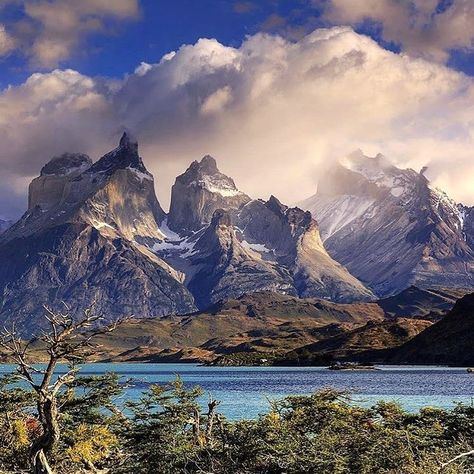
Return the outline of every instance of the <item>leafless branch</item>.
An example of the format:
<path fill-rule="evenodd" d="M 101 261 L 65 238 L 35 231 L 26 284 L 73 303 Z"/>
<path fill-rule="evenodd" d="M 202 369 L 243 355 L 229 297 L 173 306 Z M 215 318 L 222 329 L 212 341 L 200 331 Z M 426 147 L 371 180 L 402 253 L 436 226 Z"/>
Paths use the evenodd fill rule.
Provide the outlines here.
<path fill-rule="evenodd" d="M 439 472 L 441 473 L 444 469 L 444 468 L 453 463 L 465 457 L 469 456 L 474 455 L 474 450 L 472 450 L 467 452 L 459 454 L 450 460 L 444 463 L 442 463 Z"/>

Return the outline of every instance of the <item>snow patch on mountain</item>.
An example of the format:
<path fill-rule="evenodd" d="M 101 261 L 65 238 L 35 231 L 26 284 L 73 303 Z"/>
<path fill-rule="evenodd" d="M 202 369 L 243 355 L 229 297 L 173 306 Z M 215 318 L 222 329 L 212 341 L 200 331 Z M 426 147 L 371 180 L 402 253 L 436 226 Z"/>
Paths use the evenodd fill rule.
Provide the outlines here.
<path fill-rule="evenodd" d="M 219 194 L 224 197 L 230 197 L 242 195 L 242 191 L 239 191 L 232 182 L 225 180 L 221 179 L 217 176 L 204 176 L 196 181 L 191 182 L 189 186 L 197 186 L 210 192 L 210 193 L 214 193 Z"/>
<path fill-rule="evenodd" d="M 369 217 L 369 210 L 375 201 L 374 198 L 349 195 L 342 195 L 336 199 L 324 196 L 314 196 L 299 204 L 304 209 L 309 209 L 315 217 L 321 228 L 321 237 L 323 242 L 335 233 L 349 224 L 358 218 L 365 215 Z"/>
<path fill-rule="evenodd" d="M 171 230 L 168 226 L 167 219 L 164 219 L 159 229 L 162 239 L 159 241 L 154 243 L 152 247 L 153 252 L 159 255 L 168 255 L 171 253 L 177 254 L 182 258 L 186 258 L 193 254 L 194 250 L 195 240 L 193 239 L 193 235 L 187 237 L 183 237 Z"/>
<path fill-rule="evenodd" d="M 274 251 L 272 250 L 267 248 L 264 244 L 254 243 L 250 243 L 245 240 L 244 239 L 241 243 L 244 248 L 255 251 L 261 253 L 270 253 Z"/>
<path fill-rule="evenodd" d="M 155 243 L 152 248 L 153 252 L 160 254 L 163 252 L 167 253 L 167 252 L 171 251 L 179 253 L 181 257 L 185 258 L 193 253 L 194 246 L 195 242 L 191 242 L 187 239 L 183 239 L 177 241 L 167 240 L 168 239 Z"/>
<path fill-rule="evenodd" d="M 370 182 L 376 185 L 380 188 L 384 188 L 388 189 L 393 197 L 398 198 L 411 192 L 413 188 L 413 179 L 419 175 L 413 169 L 400 169 L 392 165 L 386 157 L 381 154 L 372 157 L 366 156 L 359 150 L 340 160 L 340 164 L 347 169 L 363 176 Z"/>
<path fill-rule="evenodd" d="M 454 217 L 457 229 L 461 230 L 463 229 L 466 215 L 464 208 L 452 199 L 442 190 L 429 184 L 429 188 L 431 193 L 432 199 L 433 208 L 438 214 L 441 219 L 444 217 L 440 213 L 442 214 L 448 213 L 450 216 Z"/>
<path fill-rule="evenodd" d="M 143 172 L 137 169 L 130 166 L 126 168 L 128 170 L 137 177 L 140 181 L 141 182 L 143 182 L 143 180 L 148 180 L 153 181 L 153 177 L 151 174 Z"/>

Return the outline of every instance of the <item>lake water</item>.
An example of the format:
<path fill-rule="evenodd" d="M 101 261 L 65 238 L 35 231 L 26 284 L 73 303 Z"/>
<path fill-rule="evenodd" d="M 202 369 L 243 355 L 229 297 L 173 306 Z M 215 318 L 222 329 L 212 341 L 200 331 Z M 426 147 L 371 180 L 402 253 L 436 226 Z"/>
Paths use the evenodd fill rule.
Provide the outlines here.
<path fill-rule="evenodd" d="M 242 367 L 206 367 L 193 364 L 87 364 L 82 367 L 81 374 L 85 375 L 100 374 L 108 371 L 118 373 L 124 380 L 133 379 L 132 387 L 127 388 L 124 397 L 136 400 L 151 383 L 167 383 L 179 374 L 187 385 L 200 385 L 206 392 L 203 403 L 207 400 L 209 393 L 215 398 L 221 401 L 220 411 L 232 419 L 253 417 L 268 410 L 270 400 L 293 394 L 309 394 L 327 386 L 351 391 L 356 402 L 368 406 L 381 399 L 398 401 L 408 410 L 414 411 L 426 405 L 447 408 L 452 408 L 456 402 L 471 404 L 474 393 L 474 374 L 470 374 L 463 368 L 396 366 L 379 366 L 377 371 L 331 371 L 324 368 Z M 0 364 L 0 373 L 9 372 L 14 367 Z"/>

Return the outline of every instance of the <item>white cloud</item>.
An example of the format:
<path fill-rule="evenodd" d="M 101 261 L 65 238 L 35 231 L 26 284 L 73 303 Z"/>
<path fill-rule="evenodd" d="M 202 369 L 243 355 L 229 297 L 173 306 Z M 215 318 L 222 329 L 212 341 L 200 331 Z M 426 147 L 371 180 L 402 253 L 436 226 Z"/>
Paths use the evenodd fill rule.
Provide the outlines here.
<path fill-rule="evenodd" d="M 226 105 L 232 100 L 232 89 L 228 86 L 219 89 L 208 96 L 205 100 L 201 107 L 201 113 L 205 115 L 210 114 L 217 113 L 223 110 Z"/>
<path fill-rule="evenodd" d="M 465 49 L 472 50 L 474 46 L 474 2 L 470 0 L 454 0 L 443 9 L 439 9 L 440 0 L 329 0 L 324 17 L 337 25 L 342 23 L 354 25 L 368 19 L 382 24 L 382 33 L 385 40 L 400 44 L 404 51 L 411 55 L 424 57 L 441 62 L 447 62 L 451 49 Z M 321 0 L 314 0 L 314 4 L 320 4 Z"/>
<path fill-rule="evenodd" d="M 357 148 L 373 153 L 380 151 L 403 165 L 429 166 L 429 175 L 457 199 L 474 204 L 472 151 L 474 143 L 474 80 L 439 64 L 386 51 L 368 37 L 357 34 L 345 26 L 315 31 L 295 44 L 278 37 L 259 34 L 248 38 L 239 48 L 226 47 L 215 40 L 200 40 L 194 45 L 186 45 L 156 64 L 141 67 L 121 82 L 102 82 L 69 70 L 31 76 L 25 84 L 5 90 L 0 96 L 0 164 L 3 170 L 0 181 L 11 182 L 11 176 L 34 176 L 52 155 L 65 151 L 88 152 L 95 158 L 113 147 L 123 126 L 133 130 L 140 140 L 140 148 L 146 164 L 155 175 L 158 196 L 166 207 L 172 182 L 192 161 L 208 153 L 216 157 L 222 171 L 232 176 L 242 190 L 256 197 L 267 197 L 271 192 L 289 204 L 314 193 L 316 178 L 323 176 L 325 164 Z"/>
<path fill-rule="evenodd" d="M 6 55 L 15 49 L 15 41 L 11 35 L 7 32 L 4 26 L 0 24 L 0 57 Z"/>

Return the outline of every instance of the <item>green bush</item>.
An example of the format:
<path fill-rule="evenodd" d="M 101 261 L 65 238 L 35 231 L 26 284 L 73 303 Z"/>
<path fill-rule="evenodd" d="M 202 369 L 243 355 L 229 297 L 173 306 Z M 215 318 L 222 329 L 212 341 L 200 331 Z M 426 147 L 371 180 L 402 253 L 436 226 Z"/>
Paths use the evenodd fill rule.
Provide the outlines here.
<path fill-rule="evenodd" d="M 441 469 L 442 465 L 459 454 L 473 449 L 474 421 L 474 406 L 458 405 L 452 410 L 426 408 L 416 413 L 408 413 L 395 403 L 380 402 L 371 408 L 363 408 L 353 403 L 347 394 L 328 389 L 308 396 L 291 396 L 273 403 L 266 414 L 252 420 L 230 421 L 218 413 L 218 403 L 212 399 L 204 410 L 197 401 L 203 392 L 198 388 L 187 388 L 180 379 L 167 386 L 152 385 L 139 402 L 128 404 L 122 412 L 115 402 L 122 392 L 117 376 L 109 374 L 101 377 L 78 378 L 59 395 L 61 439 L 51 456 L 51 463 L 57 473 L 104 472 L 143 474 L 209 473 L 218 474 L 400 474 L 465 473 L 474 472 L 474 457 L 466 456 Z M 28 472 L 28 450 L 39 426 L 33 397 L 28 391 L 19 389 L 12 378 L 4 378 L 0 383 L 0 430 L 2 437 L 0 448 L 0 473 Z"/>

